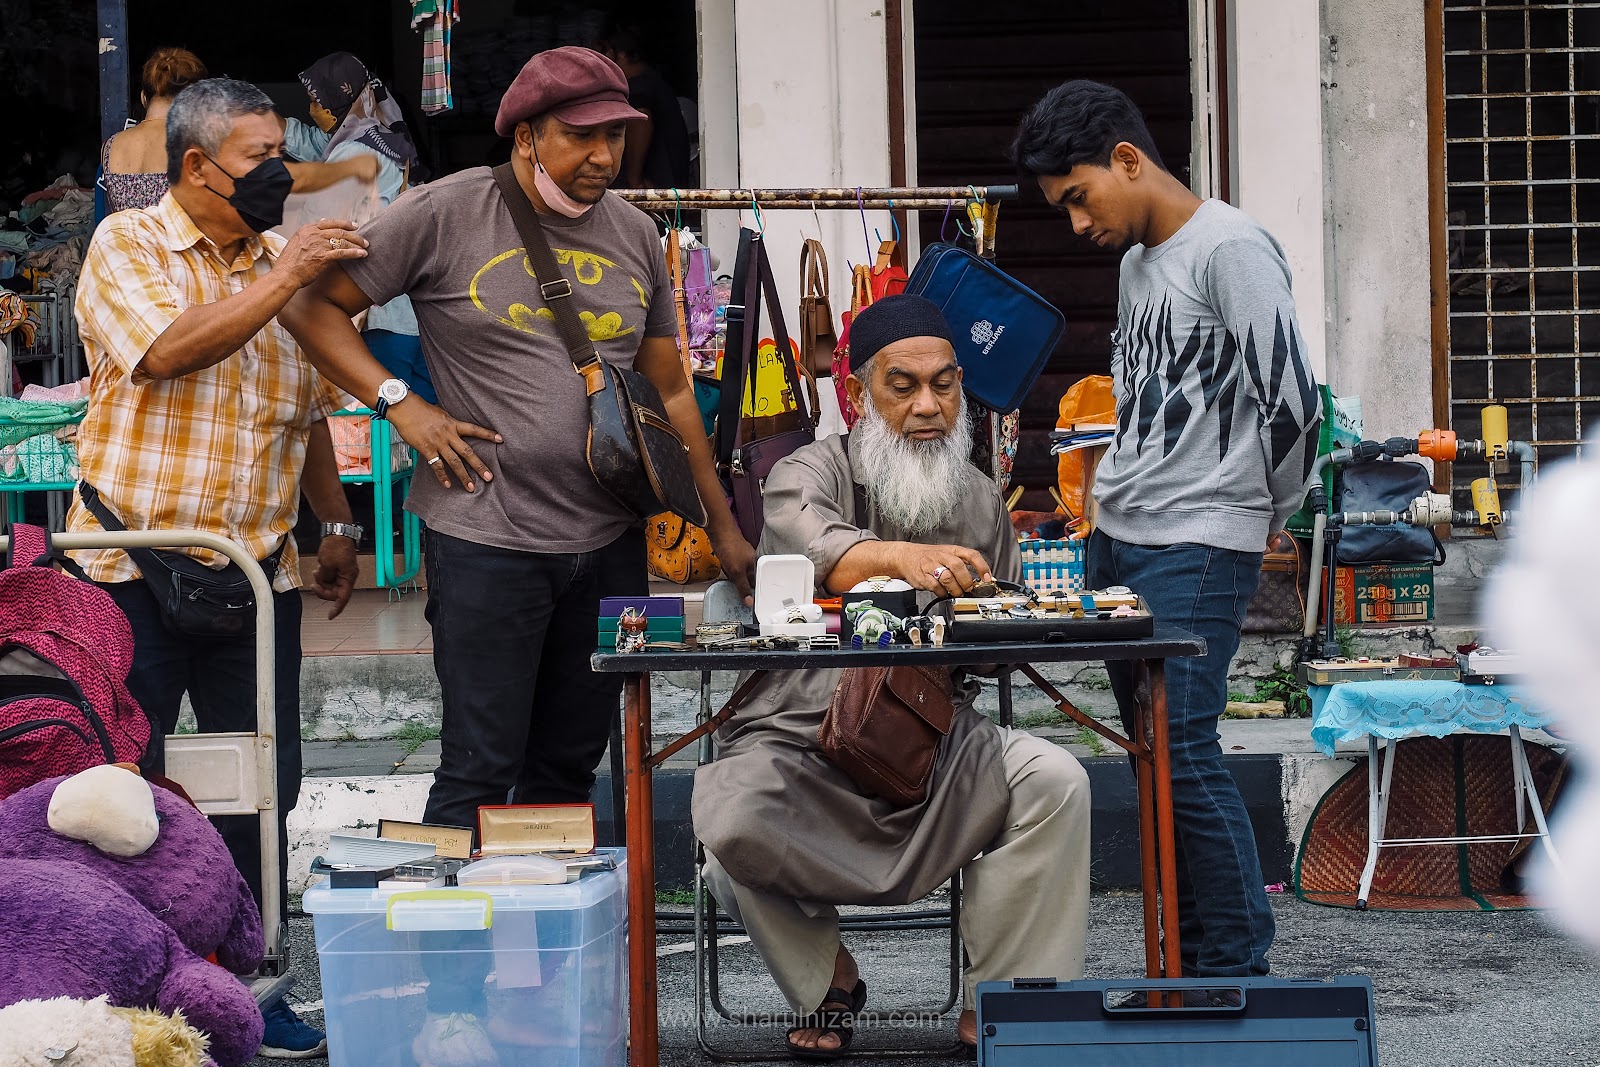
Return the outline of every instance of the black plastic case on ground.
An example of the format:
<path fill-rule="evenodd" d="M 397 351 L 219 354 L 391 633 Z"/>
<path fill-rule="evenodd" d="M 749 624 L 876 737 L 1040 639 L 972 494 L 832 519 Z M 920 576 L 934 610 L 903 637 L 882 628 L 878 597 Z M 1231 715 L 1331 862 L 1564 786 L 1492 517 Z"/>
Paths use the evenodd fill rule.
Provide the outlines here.
<path fill-rule="evenodd" d="M 1054 982 L 1047 980 L 980 983 L 977 989 L 979 1062 L 990 1067 L 1128 1067 L 1147 1064 L 1183 1067 L 1377 1067 L 1372 985 L 1364 975 L 1322 980 L 1266 978 Z M 1206 1006 L 1156 1008 L 1158 990 L 1169 998 Z"/>

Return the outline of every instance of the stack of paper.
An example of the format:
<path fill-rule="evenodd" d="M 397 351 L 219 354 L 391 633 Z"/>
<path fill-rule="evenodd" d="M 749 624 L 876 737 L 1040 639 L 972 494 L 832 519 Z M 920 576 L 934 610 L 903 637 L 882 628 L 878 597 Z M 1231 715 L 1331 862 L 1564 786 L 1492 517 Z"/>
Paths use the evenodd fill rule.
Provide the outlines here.
<path fill-rule="evenodd" d="M 1052 453 L 1058 455 L 1102 444 L 1108 441 L 1115 434 L 1117 427 L 1112 423 L 1074 423 L 1068 426 L 1059 426 L 1051 433 Z"/>

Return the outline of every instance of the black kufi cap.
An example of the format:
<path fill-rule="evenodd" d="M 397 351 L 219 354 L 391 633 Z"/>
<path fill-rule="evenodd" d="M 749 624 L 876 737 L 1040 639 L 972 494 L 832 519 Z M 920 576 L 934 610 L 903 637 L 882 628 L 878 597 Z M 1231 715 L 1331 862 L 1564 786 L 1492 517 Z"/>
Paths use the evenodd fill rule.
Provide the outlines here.
<path fill-rule="evenodd" d="M 937 337 L 953 344 L 948 325 L 939 307 L 923 296 L 912 294 L 897 294 L 880 299 L 857 313 L 851 322 L 849 336 L 849 363 L 851 372 L 856 373 L 878 352 L 897 341 L 915 337 Z"/>

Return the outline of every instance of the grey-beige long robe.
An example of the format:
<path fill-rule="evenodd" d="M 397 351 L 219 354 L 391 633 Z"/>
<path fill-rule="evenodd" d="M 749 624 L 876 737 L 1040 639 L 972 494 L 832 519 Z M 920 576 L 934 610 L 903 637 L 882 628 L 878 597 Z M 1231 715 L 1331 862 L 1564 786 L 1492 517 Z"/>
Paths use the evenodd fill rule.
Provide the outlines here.
<path fill-rule="evenodd" d="M 851 780 L 821 754 L 816 735 L 840 675 L 837 668 L 767 673 L 738 712 L 717 732 L 718 757 L 697 771 L 692 807 L 696 836 L 737 881 L 750 888 L 817 903 L 891 905 L 919 900 L 986 848 L 1001 831 L 1009 800 L 1001 762 L 1001 734 L 973 705 L 979 686 L 959 678 L 953 729 L 942 744 L 925 802 L 905 809 L 861 795 Z M 915 538 L 889 524 L 869 506 L 869 515 L 857 517 L 850 468 L 841 437 L 830 437 L 798 450 L 773 468 L 765 486 L 762 554 L 805 554 L 813 561 L 819 588 L 847 550 L 866 539 L 961 545 L 980 552 L 998 577 L 1017 581 L 1021 570 L 1016 536 L 996 485 L 974 467 L 966 468 L 969 485 L 962 504 L 940 528 Z"/>

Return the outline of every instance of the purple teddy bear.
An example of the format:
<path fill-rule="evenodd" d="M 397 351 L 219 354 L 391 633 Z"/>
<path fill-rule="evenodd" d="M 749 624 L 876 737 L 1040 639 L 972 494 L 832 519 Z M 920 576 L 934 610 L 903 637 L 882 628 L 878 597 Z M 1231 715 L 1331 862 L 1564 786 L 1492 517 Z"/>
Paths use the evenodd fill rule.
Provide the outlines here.
<path fill-rule="evenodd" d="M 0 976 L 0 1008 L 25 999 L 109 997 L 114 1006 L 152 1008 L 169 1013 L 181 1010 L 188 1022 L 210 1036 L 210 1054 L 221 1067 L 239 1067 L 254 1058 L 263 1034 L 263 1018 L 249 989 L 234 975 L 254 972 L 265 953 L 260 915 L 252 895 L 215 828 L 190 802 L 121 768 L 109 766 L 36 784 L 0 802 Z M 219 966 L 204 958 L 214 953 Z"/>

